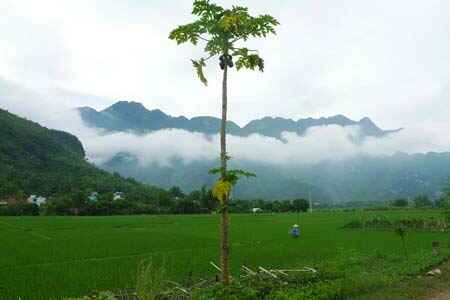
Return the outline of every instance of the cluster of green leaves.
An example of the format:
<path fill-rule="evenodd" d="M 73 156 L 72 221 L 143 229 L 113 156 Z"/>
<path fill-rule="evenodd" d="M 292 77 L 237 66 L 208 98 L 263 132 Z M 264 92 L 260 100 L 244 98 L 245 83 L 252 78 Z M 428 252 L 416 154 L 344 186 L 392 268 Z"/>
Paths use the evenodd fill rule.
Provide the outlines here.
<path fill-rule="evenodd" d="M 250 15 L 247 7 L 234 6 L 230 9 L 226 9 L 207 0 L 196 0 L 193 4 L 192 14 L 199 18 L 191 23 L 179 26 L 170 33 L 169 38 L 176 41 L 178 44 L 189 43 L 196 45 L 201 41 L 205 42 L 204 51 L 210 56 L 196 60 L 192 60 L 194 67 L 200 80 L 206 85 L 207 81 L 203 70 L 206 65 L 206 61 L 217 55 L 229 54 L 237 58 L 236 63 L 237 69 L 249 69 L 254 70 L 257 68 L 262 72 L 264 69 L 264 61 L 257 53 L 251 54 L 249 52 L 257 52 L 244 47 L 237 47 L 236 44 L 240 41 L 246 41 L 250 38 L 254 37 L 258 38 L 267 36 L 270 34 L 275 34 L 275 27 L 280 24 L 275 18 L 269 15 L 260 15 L 255 17 Z"/>
<path fill-rule="evenodd" d="M 255 174 L 244 170 L 238 169 L 231 169 L 233 170 L 228 170 L 225 172 L 225 176 L 223 176 L 223 179 L 228 182 L 233 186 L 237 183 L 239 179 L 245 177 L 247 178 L 252 177 L 256 177 L 256 175 Z M 221 174 L 223 169 L 221 168 L 214 168 L 209 170 L 210 175 L 211 174 Z"/>
<path fill-rule="evenodd" d="M 215 184 L 212 191 L 214 196 L 221 201 L 228 197 L 233 187 L 238 181 L 242 177 L 256 177 L 256 175 L 252 173 L 242 170 L 238 169 L 226 170 L 225 171 L 221 168 L 214 168 L 209 171 L 212 174 L 221 174 L 221 177 Z"/>
<path fill-rule="evenodd" d="M 38 206 L 35 204 L 34 204 L 22 202 L 16 204 L 10 205 L 1 205 L 0 208 L 0 216 L 35 216 L 39 215 L 40 211 Z"/>
<path fill-rule="evenodd" d="M 104 291 L 100 292 L 95 292 L 87 296 L 85 296 L 81 298 L 67 298 L 64 300 L 117 300 L 117 299 L 114 294 L 114 293 L 107 291 Z"/>
<path fill-rule="evenodd" d="M 450 177 L 449 179 L 447 185 L 444 189 L 444 196 L 446 199 L 446 200 L 450 201 Z"/>

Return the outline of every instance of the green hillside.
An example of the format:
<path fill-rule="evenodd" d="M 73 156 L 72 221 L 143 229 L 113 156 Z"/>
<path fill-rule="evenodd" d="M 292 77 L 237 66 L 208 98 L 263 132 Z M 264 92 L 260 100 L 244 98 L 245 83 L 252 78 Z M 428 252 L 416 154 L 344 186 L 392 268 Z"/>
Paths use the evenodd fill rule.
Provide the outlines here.
<path fill-rule="evenodd" d="M 112 174 L 98 169 L 85 160 L 85 153 L 81 143 L 76 137 L 68 133 L 49 129 L 0 109 L 0 199 L 11 196 L 36 194 L 46 196 L 83 191 L 97 191 L 101 193 L 120 191 L 139 196 L 148 200 L 162 190 L 139 183 L 132 179 L 125 179 L 116 174 Z"/>

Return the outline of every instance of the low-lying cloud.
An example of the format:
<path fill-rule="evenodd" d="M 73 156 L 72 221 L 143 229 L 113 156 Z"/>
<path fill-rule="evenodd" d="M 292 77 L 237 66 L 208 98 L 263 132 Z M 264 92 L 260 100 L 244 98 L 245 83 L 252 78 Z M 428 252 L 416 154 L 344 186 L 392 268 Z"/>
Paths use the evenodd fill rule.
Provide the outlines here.
<path fill-rule="evenodd" d="M 352 141 L 360 134 L 358 126 L 346 127 L 331 125 L 310 128 L 303 137 L 291 132 L 282 133 L 283 141 L 277 139 L 256 134 L 245 137 L 228 135 L 228 151 L 233 159 L 249 161 L 269 163 L 286 166 L 297 164 L 305 164 L 349 159 L 357 155 L 370 155 L 374 156 L 391 155 L 397 152 L 414 153 L 423 153 L 431 151 L 447 151 L 450 147 L 438 147 L 434 144 L 435 138 L 430 132 L 425 130 L 421 131 L 404 130 L 383 138 L 367 138 L 362 142 L 357 144 Z M 155 162 L 166 166 L 174 158 L 180 158 L 187 163 L 198 160 L 212 160 L 218 158 L 219 148 L 219 135 L 208 136 L 177 129 L 169 129 L 154 132 L 141 136 L 130 133 L 117 133 L 100 136 L 98 135 L 82 138 L 91 159 L 97 164 L 101 164 L 110 160 L 118 153 L 129 153 L 136 157 L 141 167 Z"/>
<path fill-rule="evenodd" d="M 10 82 L 0 80 L 0 107 L 51 128 L 63 130 L 73 133 L 82 141 L 89 159 L 96 164 L 100 165 L 107 162 L 119 153 L 127 153 L 136 157 L 140 165 L 145 166 L 153 163 L 168 165 L 174 158 L 181 159 L 186 163 L 217 159 L 219 151 L 219 135 L 212 136 L 175 129 L 161 130 L 143 135 L 138 135 L 128 132 L 124 132 L 108 134 L 98 129 L 85 127 L 78 114 L 60 91 L 54 93 L 48 90 L 44 92 L 28 89 Z M 438 152 L 450 151 L 450 137 L 447 133 L 450 129 L 450 124 L 430 121 L 425 124 L 419 124 L 383 138 L 368 137 L 358 144 L 353 142 L 360 134 L 359 127 L 323 126 L 310 128 L 303 137 L 291 132 L 284 132 L 281 140 L 256 134 L 245 137 L 228 135 L 228 150 L 233 159 L 284 165 L 302 164 L 349 159 L 357 155 L 391 155 L 397 152 L 413 153 Z"/>

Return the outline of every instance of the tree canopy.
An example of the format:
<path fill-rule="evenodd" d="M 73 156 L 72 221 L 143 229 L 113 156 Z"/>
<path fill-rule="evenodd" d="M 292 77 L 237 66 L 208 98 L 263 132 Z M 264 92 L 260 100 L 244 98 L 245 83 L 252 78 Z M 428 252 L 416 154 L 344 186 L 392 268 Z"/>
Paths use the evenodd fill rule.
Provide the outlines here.
<path fill-rule="evenodd" d="M 169 38 L 176 41 L 178 44 L 189 43 L 196 45 L 200 42 L 205 42 L 204 51 L 208 56 L 197 59 L 192 61 L 194 67 L 200 80 L 207 86 L 207 81 L 203 70 L 208 60 L 217 55 L 225 54 L 228 64 L 233 57 L 237 57 L 236 66 L 237 70 L 244 69 L 258 70 L 264 71 L 264 60 L 259 55 L 257 51 L 242 47 L 235 46 L 240 41 L 246 41 L 252 37 L 265 37 L 270 34 L 275 34 L 275 27 L 280 24 L 275 18 L 269 15 L 260 15 L 255 17 L 250 15 L 247 7 L 234 6 L 230 9 L 225 9 L 222 7 L 212 3 L 208 0 L 196 0 L 193 4 L 192 14 L 199 17 L 194 22 L 179 26 L 170 33 Z"/>

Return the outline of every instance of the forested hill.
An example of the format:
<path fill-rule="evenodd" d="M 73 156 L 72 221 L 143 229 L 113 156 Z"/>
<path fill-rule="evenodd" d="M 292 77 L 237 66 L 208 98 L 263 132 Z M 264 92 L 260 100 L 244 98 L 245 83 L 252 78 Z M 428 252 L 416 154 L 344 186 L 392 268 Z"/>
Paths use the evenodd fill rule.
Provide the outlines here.
<path fill-rule="evenodd" d="M 49 129 L 0 109 L 0 199 L 18 194 L 25 195 L 35 194 L 46 196 L 89 191 L 108 192 L 121 191 L 147 198 L 158 193 L 163 190 L 139 183 L 132 179 L 125 179 L 118 175 L 114 175 L 93 166 L 85 160 L 85 153 L 82 145 L 76 137 L 68 133 Z"/>

